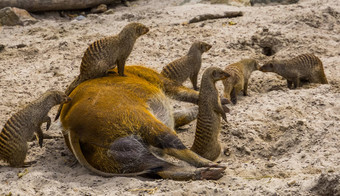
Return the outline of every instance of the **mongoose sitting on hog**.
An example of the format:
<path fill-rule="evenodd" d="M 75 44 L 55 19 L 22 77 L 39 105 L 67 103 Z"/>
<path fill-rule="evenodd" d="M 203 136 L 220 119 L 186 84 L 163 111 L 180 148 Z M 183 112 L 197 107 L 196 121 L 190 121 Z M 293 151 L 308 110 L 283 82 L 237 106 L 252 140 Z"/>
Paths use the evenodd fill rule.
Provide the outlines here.
<path fill-rule="evenodd" d="M 197 84 L 197 80 L 198 74 L 200 70 L 202 62 L 202 55 L 203 53 L 208 51 L 212 46 L 204 42 L 203 42 L 198 41 L 194 42 L 190 48 L 188 53 L 184 56 L 172 62 L 165 66 L 161 72 L 161 74 L 168 78 L 181 84 L 189 77 L 191 81 L 194 89 L 198 90 Z"/>
<path fill-rule="evenodd" d="M 309 82 L 314 83 L 328 84 L 328 82 L 324 72 L 323 64 L 319 58 L 312 54 L 303 54 L 288 60 L 272 60 L 266 63 L 261 67 L 260 66 L 260 71 L 267 72 L 273 72 L 278 74 L 283 77 L 287 80 L 287 85 L 289 89 L 300 87 L 302 86 L 302 81 L 305 82 L 305 81 Z M 291 85 L 294 84 L 294 87 Z"/>
<path fill-rule="evenodd" d="M 149 30 L 149 28 L 139 23 L 130 23 L 124 27 L 118 35 L 106 37 L 96 41 L 91 44 L 86 50 L 82 58 L 80 69 L 80 73 L 77 77 L 69 86 L 65 92 L 67 96 L 81 83 L 87 80 L 96 78 L 101 77 L 106 75 L 109 69 L 114 69 L 117 64 L 119 76 L 125 76 L 124 71 L 125 63 L 130 54 L 137 39 L 142 35 L 146 34 Z M 61 104 L 58 110 L 55 120 L 58 120 L 62 106 Z"/>
<path fill-rule="evenodd" d="M 15 167 L 19 167 L 24 165 L 24 162 L 28 148 L 27 147 L 27 141 L 30 141 L 33 137 L 34 133 L 36 133 L 40 147 L 42 147 L 43 139 L 43 134 L 41 128 L 42 123 L 47 123 L 46 131 L 48 130 L 51 124 L 51 120 L 48 113 L 53 106 L 69 102 L 71 99 L 62 92 L 56 91 L 48 91 L 39 98 L 33 102 L 29 104 L 23 109 L 13 115 L 6 123 L 0 133 L 0 159 L 1 159 L 9 163 L 10 166 Z"/>
<path fill-rule="evenodd" d="M 213 161 L 219 157 L 221 150 L 220 142 L 218 140 L 221 128 L 221 116 L 226 122 L 226 109 L 222 105 L 219 96 L 218 91 L 216 88 L 215 83 L 220 80 L 230 77 L 228 73 L 219 68 L 210 67 L 203 73 L 199 95 L 199 110 L 197 118 L 197 124 L 196 128 L 195 139 L 191 150 L 206 159 Z"/>
<path fill-rule="evenodd" d="M 248 81 L 250 77 L 252 72 L 259 69 L 259 65 L 256 60 L 250 59 L 245 59 L 236 63 L 229 65 L 224 70 L 232 76 L 227 78 L 228 79 L 223 80 L 224 90 L 224 97 L 226 98 L 234 104 L 238 103 L 237 102 L 237 97 L 238 93 L 242 90 L 244 96 L 247 96 L 247 93 Z"/>
<path fill-rule="evenodd" d="M 172 109 L 168 97 L 197 104 L 199 100 L 199 95 L 197 91 L 184 87 L 148 68 L 140 66 L 127 66 L 126 71 L 127 77 L 120 77 L 115 74 L 86 81 L 79 85 L 70 96 L 73 100 L 64 106 L 61 112 L 60 118 L 64 131 L 65 142 L 73 153 L 81 165 L 100 176 L 130 176 L 144 174 L 149 174 L 176 180 L 218 179 L 222 177 L 224 166 L 201 157 L 186 147 L 179 138 L 174 130 L 176 120 L 173 116 Z M 190 164 L 195 167 L 181 166 L 170 163 L 153 155 L 152 150 L 148 147 L 157 148 L 162 152 Z M 207 137 L 203 135 L 196 137 Z"/>

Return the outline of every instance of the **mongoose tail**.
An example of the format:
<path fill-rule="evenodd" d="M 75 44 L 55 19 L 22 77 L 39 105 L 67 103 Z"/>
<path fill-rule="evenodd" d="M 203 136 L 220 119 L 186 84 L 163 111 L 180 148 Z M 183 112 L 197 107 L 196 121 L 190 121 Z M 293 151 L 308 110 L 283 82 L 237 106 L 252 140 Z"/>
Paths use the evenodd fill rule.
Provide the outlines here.
<path fill-rule="evenodd" d="M 231 76 L 228 73 L 219 68 L 211 67 L 206 69 L 202 77 L 201 86 L 199 96 L 199 111 L 197 119 L 195 138 L 194 142 L 191 148 L 192 151 L 205 158 L 212 161 L 216 160 L 220 156 L 221 148 L 219 140 L 221 117 L 227 122 L 226 115 L 225 113 L 227 109 L 222 107 L 217 89 L 215 83 L 220 80 L 223 80 Z"/>
<path fill-rule="evenodd" d="M 293 88 L 302 87 L 302 82 L 300 81 L 305 81 L 313 83 L 328 84 L 328 83 L 321 60 L 313 54 L 303 54 L 288 60 L 273 60 L 269 61 L 263 65 L 260 69 L 260 71 L 267 72 L 273 72 L 283 77 L 287 80 L 287 87 L 291 89 Z"/>
<path fill-rule="evenodd" d="M 188 53 L 184 56 L 180 58 L 175 60 L 167 65 L 162 69 L 161 74 L 167 78 L 176 82 L 179 84 L 181 84 L 189 78 L 190 78 L 191 82 L 193 86 L 194 90 L 198 90 L 197 81 L 198 74 L 200 70 L 202 61 L 202 54 L 205 52 L 209 51 L 212 46 L 204 42 L 199 41 L 195 41 L 191 46 Z"/>
<path fill-rule="evenodd" d="M 29 140 L 30 142 L 33 137 L 35 133 L 37 137 L 40 147 L 42 147 L 43 139 L 43 133 L 41 129 L 41 125 L 46 122 L 47 124 L 47 131 L 49 128 L 52 120 L 48 117 L 48 113 L 52 107 L 58 104 L 67 102 L 71 99 L 62 92 L 56 91 L 48 91 L 36 100 L 26 106 L 21 110 L 14 114 L 6 123 L 0 133 L 0 159 L 1 159 L 9 163 L 10 166 L 15 167 L 19 167 L 24 165 L 24 161 L 28 150 L 27 143 Z"/>

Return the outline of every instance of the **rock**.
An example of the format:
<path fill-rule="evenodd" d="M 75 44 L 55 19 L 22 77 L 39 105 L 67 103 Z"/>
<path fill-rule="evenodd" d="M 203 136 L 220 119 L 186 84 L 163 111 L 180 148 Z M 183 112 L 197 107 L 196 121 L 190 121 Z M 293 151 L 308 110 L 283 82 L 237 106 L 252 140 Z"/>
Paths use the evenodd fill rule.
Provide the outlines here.
<path fill-rule="evenodd" d="M 210 2 L 213 4 L 221 4 L 236 5 L 251 5 L 250 1 L 252 0 L 211 0 Z"/>
<path fill-rule="evenodd" d="M 107 15 L 114 14 L 115 13 L 114 9 L 110 9 L 105 12 L 103 13 Z"/>
<path fill-rule="evenodd" d="M 7 7 L 0 10 L 0 25 L 14 26 L 17 25 L 27 25 L 37 23 L 35 22 L 39 22 L 34 18 L 25 10 L 13 7 Z"/>
<path fill-rule="evenodd" d="M 102 13 L 107 11 L 107 5 L 103 4 L 100 4 L 98 7 L 94 8 L 91 9 L 91 13 Z"/>
<path fill-rule="evenodd" d="M 320 175 L 316 183 L 311 190 L 312 191 L 316 193 L 318 195 L 335 195 L 339 196 L 340 194 L 340 173 L 336 174 L 333 173 L 329 174 L 330 173 L 326 174 L 324 173 Z"/>
<path fill-rule="evenodd" d="M 80 15 L 76 17 L 75 20 L 76 20 L 80 21 L 85 19 L 86 17 L 82 15 Z"/>
<path fill-rule="evenodd" d="M 125 19 L 129 20 L 135 17 L 135 15 L 128 13 L 126 13 L 121 16 L 121 20 L 127 20 Z"/>
<path fill-rule="evenodd" d="M 5 45 L 1 44 L 0 45 L 0 52 L 1 52 L 5 49 Z"/>
<path fill-rule="evenodd" d="M 283 5 L 288 4 L 298 3 L 299 0 L 250 0 L 251 5 L 258 4 L 285 4 Z"/>

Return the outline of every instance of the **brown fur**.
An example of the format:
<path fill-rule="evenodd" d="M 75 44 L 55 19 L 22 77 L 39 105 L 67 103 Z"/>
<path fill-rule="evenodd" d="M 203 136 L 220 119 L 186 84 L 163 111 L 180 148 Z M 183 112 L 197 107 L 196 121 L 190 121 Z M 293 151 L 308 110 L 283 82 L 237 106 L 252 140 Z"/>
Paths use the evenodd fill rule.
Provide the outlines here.
<path fill-rule="evenodd" d="M 217 81 L 225 79 L 230 76 L 230 75 L 221 69 L 220 68 L 210 67 L 203 73 L 200 91 L 199 96 L 199 110 L 197 120 L 197 124 L 196 128 L 195 139 L 192 147 L 191 148 L 192 151 L 205 158 L 213 161 L 217 159 L 220 155 L 221 149 L 220 143 L 218 139 L 221 128 L 220 129 L 221 117 L 226 121 L 226 112 L 221 103 L 218 92 L 215 85 Z"/>
<path fill-rule="evenodd" d="M 70 96 L 72 97 L 72 102 L 64 106 L 61 115 L 61 122 L 66 131 L 65 136 L 66 142 L 81 164 L 96 174 L 106 176 L 125 175 L 156 174 L 164 178 L 179 180 L 217 179 L 221 177 L 224 167 L 201 157 L 185 147 L 173 129 L 174 123 L 171 111 L 171 107 L 166 96 L 169 95 L 178 99 L 197 102 L 198 98 L 196 91 L 180 86 L 150 69 L 138 66 L 129 66 L 126 70 L 127 77 L 119 77 L 112 75 L 87 81 L 79 85 Z M 204 168 L 190 168 L 173 165 L 154 156 L 146 146 L 158 147 L 164 153 L 170 155 L 187 162 L 194 166 Z M 171 84 L 171 88 L 167 87 L 166 83 Z"/>
<path fill-rule="evenodd" d="M 323 64 L 319 58 L 312 54 L 303 54 L 288 60 L 272 60 L 264 64 L 260 69 L 260 71 L 267 72 L 273 72 L 278 74 L 286 79 L 288 88 L 293 88 L 292 84 L 294 84 L 294 88 L 301 87 L 302 85 L 302 81 L 307 82 L 315 83 L 328 84 L 328 82 L 324 72 Z"/>
<path fill-rule="evenodd" d="M 96 78 L 101 77 L 106 75 L 109 69 L 112 69 L 118 66 L 118 72 L 120 76 L 125 76 L 124 71 L 125 63 L 130 54 L 132 50 L 136 40 L 142 35 L 146 34 L 150 29 L 139 23 L 130 23 L 124 27 L 122 31 L 117 35 L 103 38 L 92 43 L 86 50 L 82 58 L 80 69 L 80 73 L 77 77 L 69 86 L 65 91 L 66 95 L 70 95 L 71 92 L 81 83 L 87 80 Z M 58 110 L 55 120 L 59 117 L 62 106 L 62 104 Z"/>
<path fill-rule="evenodd" d="M 202 59 L 202 55 L 203 53 L 208 51 L 212 46 L 206 43 L 196 41 L 198 42 L 194 42 L 190 48 L 188 54 L 170 63 L 164 67 L 161 73 L 163 75 L 168 78 L 181 84 L 190 77 L 194 90 L 198 90 L 197 83 L 197 77 L 201 67 Z"/>
<path fill-rule="evenodd" d="M 47 123 L 46 131 L 49 129 L 51 121 L 50 117 L 47 115 L 51 108 L 56 105 L 70 101 L 70 98 L 65 95 L 64 93 L 56 91 L 48 91 L 41 96 L 41 97 L 13 115 L 6 123 L 0 133 L 0 159 L 4 160 L 9 163 L 13 167 L 19 167 L 24 165 L 24 161 L 28 150 L 27 145 L 27 141 L 30 141 L 32 138 L 34 133 L 38 134 L 37 135 L 40 147 L 42 147 L 43 139 L 43 134 L 41 128 L 42 123 Z"/>
<path fill-rule="evenodd" d="M 250 77 L 252 72 L 259 69 L 259 65 L 258 64 L 255 60 L 251 59 L 245 59 L 236 63 L 229 65 L 224 70 L 232 76 L 227 78 L 228 79 L 223 80 L 224 90 L 224 97 L 230 101 L 235 104 L 237 103 L 237 96 L 241 90 L 242 92 L 243 90 L 243 95 L 247 97 L 247 93 L 248 81 Z"/>

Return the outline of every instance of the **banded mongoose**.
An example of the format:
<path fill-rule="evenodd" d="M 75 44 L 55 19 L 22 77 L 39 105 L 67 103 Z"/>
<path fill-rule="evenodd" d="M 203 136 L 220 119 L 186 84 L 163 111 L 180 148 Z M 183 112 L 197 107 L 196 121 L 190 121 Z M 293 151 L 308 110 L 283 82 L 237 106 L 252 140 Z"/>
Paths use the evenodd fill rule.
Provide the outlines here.
<path fill-rule="evenodd" d="M 82 58 L 80 69 L 80 73 L 77 77 L 69 86 L 65 92 L 67 96 L 81 83 L 87 80 L 96 78 L 104 76 L 107 74 L 108 70 L 118 67 L 118 72 L 120 76 L 125 76 L 124 71 L 125 63 L 130 54 L 137 39 L 142 35 L 146 34 L 149 30 L 149 28 L 139 23 L 130 23 L 124 27 L 118 35 L 106 37 L 98 40 L 92 43 L 86 50 Z M 60 112 L 62 108 L 62 104 L 58 110 L 55 120 L 59 119 Z"/>
<path fill-rule="evenodd" d="M 201 87 L 199 93 L 199 109 L 196 128 L 195 139 L 193 144 L 191 150 L 206 159 L 213 161 L 219 157 L 221 150 L 220 142 L 218 140 L 221 128 L 221 116 L 226 122 L 226 110 L 222 106 L 219 96 L 218 90 L 216 88 L 216 82 L 230 77 L 228 73 L 219 68 L 211 67 L 206 69 L 202 77 L 201 83 Z"/>
<path fill-rule="evenodd" d="M 172 62 L 165 66 L 161 72 L 161 74 L 168 78 L 181 84 L 186 80 L 187 80 L 189 77 L 191 81 L 194 89 L 198 91 L 197 80 L 198 74 L 200 70 L 202 62 L 202 55 L 203 53 L 208 51 L 212 46 L 204 42 L 196 41 L 191 46 L 188 53 L 184 56 Z"/>
<path fill-rule="evenodd" d="M 83 82 L 71 95 L 72 101 L 65 105 L 61 113 L 60 118 L 64 131 L 64 135 L 66 143 L 81 165 L 100 176 L 127 176 L 145 174 L 157 175 L 163 178 L 168 178 L 179 180 L 219 179 L 225 167 L 201 157 L 186 147 L 179 138 L 174 130 L 174 121 L 171 106 L 168 97 L 174 97 L 178 99 L 198 103 L 198 92 L 177 84 L 161 75 L 153 70 L 139 66 L 127 66 L 126 71 L 127 77 L 119 77 L 115 74 Z M 178 166 L 167 162 L 153 155 L 148 147 L 156 147 L 166 154 L 187 162 L 195 167 Z M 117 102 L 121 104 L 112 104 Z"/>
<path fill-rule="evenodd" d="M 237 102 L 237 96 L 241 90 L 243 91 L 243 95 L 246 96 L 249 94 L 247 92 L 248 82 L 252 72 L 259 69 L 259 65 L 257 61 L 253 59 L 245 59 L 236 63 L 228 65 L 224 70 L 232 76 L 227 78 L 228 79 L 223 80 L 224 90 L 224 97 L 226 98 L 234 104 L 238 103 Z"/>
<path fill-rule="evenodd" d="M 9 163 L 10 166 L 15 167 L 19 167 L 24 165 L 24 162 L 28 148 L 27 145 L 27 141 L 29 141 L 33 138 L 34 132 L 37 136 L 40 147 L 42 147 L 43 139 L 43 134 L 41 129 L 41 125 L 46 122 L 47 123 L 46 130 L 48 130 L 51 124 L 51 120 L 48 113 L 53 106 L 64 103 L 69 102 L 71 99 L 62 92 L 56 91 L 46 91 L 41 97 L 29 104 L 21 110 L 16 113 L 7 121 L 2 130 L 0 134 L 0 159 L 1 159 Z"/>
<path fill-rule="evenodd" d="M 303 54 L 288 60 L 272 60 L 266 63 L 261 67 L 260 66 L 260 71 L 267 72 L 273 72 L 278 74 L 283 77 L 287 80 L 287 87 L 291 89 L 293 88 L 301 87 L 302 83 L 301 81 L 305 82 L 305 81 L 313 83 L 329 84 L 328 83 L 321 60 L 313 54 Z"/>

